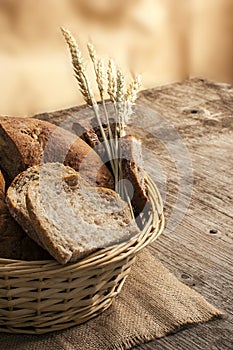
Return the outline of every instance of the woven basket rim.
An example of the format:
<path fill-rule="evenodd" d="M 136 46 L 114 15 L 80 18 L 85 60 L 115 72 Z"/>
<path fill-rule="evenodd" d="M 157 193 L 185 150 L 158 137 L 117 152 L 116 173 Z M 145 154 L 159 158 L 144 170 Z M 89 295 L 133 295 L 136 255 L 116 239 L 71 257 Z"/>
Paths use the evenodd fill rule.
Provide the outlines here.
<path fill-rule="evenodd" d="M 95 266 L 98 260 L 98 266 L 103 266 L 111 261 L 115 263 L 118 259 L 122 259 L 122 254 L 126 257 L 131 254 L 136 253 L 144 247 L 159 237 L 164 228 L 165 222 L 163 211 L 163 204 L 162 199 L 157 187 L 149 175 L 145 175 L 145 181 L 147 185 L 149 198 L 154 200 L 151 201 L 152 207 L 152 215 L 150 215 L 149 220 L 140 234 L 131 238 L 130 240 L 101 249 L 74 263 L 69 263 L 62 265 L 55 260 L 37 260 L 31 261 L 0 258 L 0 272 L 4 272 L 5 275 L 9 267 L 9 272 L 12 271 L 13 266 L 17 270 L 22 269 L 22 274 L 29 273 L 35 273 L 43 270 L 47 272 L 56 270 L 57 274 L 60 268 L 63 272 L 75 268 L 84 269 L 88 267 Z M 156 212 L 157 218 L 153 218 L 153 216 Z"/>

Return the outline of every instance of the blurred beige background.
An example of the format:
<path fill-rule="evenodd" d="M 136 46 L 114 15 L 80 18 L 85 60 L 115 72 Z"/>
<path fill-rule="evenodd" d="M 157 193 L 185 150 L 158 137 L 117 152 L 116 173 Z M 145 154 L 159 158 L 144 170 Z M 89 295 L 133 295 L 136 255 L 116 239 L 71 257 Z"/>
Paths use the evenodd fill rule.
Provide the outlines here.
<path fill-rule="evenodd" d="M 142 73 L 143 88 L 151 87 L 176 81 L 180 81 L 190 76 L 200 76 L 223 82 L 233 82 L 233 0 L 95 0 L 0 0 L 0 114 L 17 115 L 31 115 L 38 112 L 49 111 L 63 108 L 82 103 L 72 71 L 68 49 L 61 35 L 59 27 L 63 26 L 69 29 L 74 34 L 83 50 L 89 37 L 95 43 L 98 53 L 105 57 L 112 56 L 124 72 Z"/>

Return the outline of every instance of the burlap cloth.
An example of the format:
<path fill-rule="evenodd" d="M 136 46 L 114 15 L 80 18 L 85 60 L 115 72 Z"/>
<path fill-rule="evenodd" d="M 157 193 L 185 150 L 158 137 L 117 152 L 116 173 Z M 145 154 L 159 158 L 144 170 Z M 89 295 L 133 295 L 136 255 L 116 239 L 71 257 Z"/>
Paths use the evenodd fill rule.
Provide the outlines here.
<path fill-rule="evenodd" d="M 0 334 L 0 349 L 6 350 L 108 350 L 129 349 L 134 346 L 143 342 L 158 338 L 182 328 L 186 325 L 205 322 L 223 314 L 210 304 L 199 294 L 182 283 L 171 273 L 145 249 L 138 256 L 137 260 L 131 271 L 130 275 L 126 281 L 120 294 L 113 303 L 111 307 L 99 316 L 91 320 L 84 324 L 65 330 L 43 335 L 22 335 Z"/>

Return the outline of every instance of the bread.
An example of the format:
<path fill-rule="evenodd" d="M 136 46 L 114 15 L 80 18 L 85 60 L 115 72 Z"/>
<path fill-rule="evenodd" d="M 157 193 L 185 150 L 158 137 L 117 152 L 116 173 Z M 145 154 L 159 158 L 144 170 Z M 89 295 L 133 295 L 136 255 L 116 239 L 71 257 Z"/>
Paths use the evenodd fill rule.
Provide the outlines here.
<path fill-rule="evenodd" d="M 5 195 L 4 190 L 5 184 L 3 176 L 0 171 L 0 258 L 22 260 L 37 260 L 52 259 L 51 255 L 45 250 L 38 246 L 34 241 L 30 239 L 27 235 L 11 216 L 8 210 L 7 206 L 5 202 Z"/>
<path fill-rule="evenodd" d="M 52 162 L 59 162 L 70 166 L 76 170 L 78 170 L 88 179 L 91 184 L 110 188 L 114 188 L 114 180 L 110 172 L 95 152 L 81 139 L 68 131 L 54 125 L 48 122 L 29 118 L 18 118 L 0 117 L 0 163 L 2 168 L 7 175 L 9 183 L 21 172 L 30 167 L 41 163 Z"/>
<path fill-rule="evenodd" d="M 49 163 L 37 168 L 39 177 L 35 176 L 35 167 L 31 170 L 29 169 L 20 175 L 16 180 L 22 185 L 21 189 L 15 187 L 15 182 L 9 187 L 7 196 L 13 205 L 12 194 L 20 194 L 20 202 L 16 204 L 18 208 L 14 208 L 16 217 L 19 217 L 20 210 L 25 209 L 22 199 L 26 192 L 26 204 L 32 226 L 44 248 L 58 261 L 63 264 L 69 262 L 73 262 L 85 256 L 98 249 L 113 245 L 129 239 L 139 233 L 136 223 L 132 220 L 128 204 L 121 199 L 118 194 L 109 189 L 98 187 L 91 187 L 87 181 L 78 173 L 67 167 L 57 164 L 49 164 Z M 10 190 L 14 184 L 14 191 Z"/>
<path fill-rule="evenodd" d="M 67 176 L 67 174 L 76 174 L 75 170 L 67 166 L 65 166 L 59 163 L 47 163 L 40 166 L 34 166 L 26 170 L 18 175 L 13 181 L 7 191 L 6 201 L 9 208 L 11 214 L 24 230 L 38 245 L 43 246 L 38 237 L 33 227 L 27 210 L 26 203 L 26 195 L 30 182 L 34 180 L 39 180 L 41 174 L 42 175 L 41 179 L 43 179 L 48 182 L 52 180 L 53 177 L 62 177 L 64 172 Z"/>
<path fill-rule="evenodd" d="M 72 126 L 72 130 L 75 134 L 81 138 L 92 148 L 93 148 L 99 145 L 100 143 L 99 137 L 97 135 L 92 125 L 91 126 L 91 122 L 84 118 L 83 119 L 77 120 L 75 120 Z"/>
<path fill-rule="evenodd" d="M 121 159 L 121 163 L 122 173 L 123 179 L 127 179 L 125 184 L 127 188 L 127 182 L 128 180 L 131 187 L 132 185 L 133 192 L 131 196 L 131 201 L 135 215 L 136 217 L 144 210 L 146 206 L 149 207 L 149 203 L 146 189 L 145 180 L 145 175 L 143 167 L 143 163 L 141 143 L 138 139 L 133 136 L 128 135 L 119 139 L 119 156 Z M 129 188 L 129 193 L 132 192 Z"/>

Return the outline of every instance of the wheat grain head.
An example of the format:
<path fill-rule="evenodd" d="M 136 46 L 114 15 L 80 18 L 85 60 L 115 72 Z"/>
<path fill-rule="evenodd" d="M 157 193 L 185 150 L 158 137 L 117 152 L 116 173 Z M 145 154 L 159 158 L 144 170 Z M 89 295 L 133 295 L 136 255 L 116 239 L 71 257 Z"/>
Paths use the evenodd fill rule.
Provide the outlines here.
<path fill-rule="evenodd" d="M 117 83 L 116 100 L 118 102 L 123 102 L 124 100 L 124 91 L 125 83 L 124 76 L 121 70 L 119 69 L 117 69 Z"/>
<path fill-rule="evenodd" d="M 108 68 L 107 72 L 108 80 L 108 89 L 107 91 L 109 95 L 111 101 L 114 102 L 116 101 L 117 82 L 116 67 L 113 61 L 110 59 L 108 63 Z"/>
<path fill-rule="evenodd" d="M 76 79 L 77 79 L 79 87 L 84 99 L 87 103 L 88 105 L 92 106 L 93 104 L 93 96 L 90 85 L 87 78 L 84 67 L 83 62 L 82 54 L 78 46 L 76 41 L 69 31 L 63 28 L 61 28 L 62 33 L 69 47 L 70 53 L 71 53 L 72 63 Z"/>
<path fill-rule="evenodd" d="M 141 77 L 139 74 L 130 84 L 127 90 L 126 95 L 126 101 L 133 104 L 136 101 L 137 97 L 141 84 Z"/>

